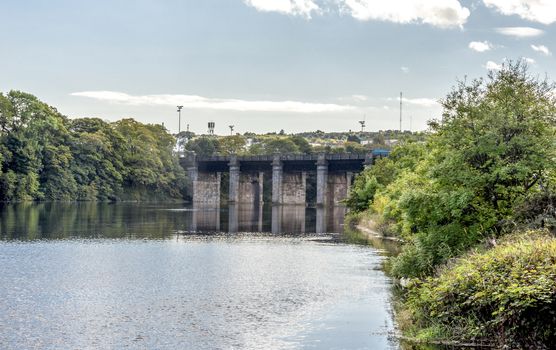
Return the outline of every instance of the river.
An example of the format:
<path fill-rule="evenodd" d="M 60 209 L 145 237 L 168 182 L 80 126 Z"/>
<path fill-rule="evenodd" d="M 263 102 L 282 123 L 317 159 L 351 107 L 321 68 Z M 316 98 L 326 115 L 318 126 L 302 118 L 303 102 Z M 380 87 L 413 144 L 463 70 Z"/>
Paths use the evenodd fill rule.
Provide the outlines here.
<path fill-rule="evenodd" d="M 399 345 L 387 336 L 394 328 L 389 300 L 391 283 L 381 270 L 385 252 L 370 247 L 342 243 L 338 238 L 342 228 L 344 209 L 318 210 L 304 207 L 222 208 L 193 208 L 178 204 L 148 204 L 42 203 L 0 206 L 0 349 L 313 349 L 397 349 Z"/>

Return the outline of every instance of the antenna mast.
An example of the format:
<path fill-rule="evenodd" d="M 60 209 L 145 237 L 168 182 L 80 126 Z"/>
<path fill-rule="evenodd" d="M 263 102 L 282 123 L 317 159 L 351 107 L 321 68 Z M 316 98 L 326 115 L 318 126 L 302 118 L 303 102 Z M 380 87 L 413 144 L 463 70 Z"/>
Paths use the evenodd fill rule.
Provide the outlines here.
<path fill-rule="evenodd" d="M 401 91 L 400 94 L 400 111 L 399 128 L 400 133 L 402 130 L 402 107 L 403 95 Z"/>

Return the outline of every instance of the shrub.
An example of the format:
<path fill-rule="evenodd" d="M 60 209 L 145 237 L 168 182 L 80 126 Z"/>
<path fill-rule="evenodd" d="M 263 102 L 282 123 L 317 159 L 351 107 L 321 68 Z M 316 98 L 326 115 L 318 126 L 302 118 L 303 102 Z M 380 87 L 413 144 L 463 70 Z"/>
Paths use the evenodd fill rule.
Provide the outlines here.
<path fill-rule="evenodd" d="M 517 238 L 513 238 L 485 252 L 474 252 L 442 269 L 436 277 L 430 277 L 422 282 L 417 282 L 410 287 L 406 304 L 419 331 L 417 336 L 427 338 L 427 334 L 438 334 L 437 330 L 441 328 L 447 336 L 460 340 L 495 341 L 497 346 L 508 346 L 512 348 L 524 348 L 547 349 L 556 342 L 556 238 L 530 232 Z"/>

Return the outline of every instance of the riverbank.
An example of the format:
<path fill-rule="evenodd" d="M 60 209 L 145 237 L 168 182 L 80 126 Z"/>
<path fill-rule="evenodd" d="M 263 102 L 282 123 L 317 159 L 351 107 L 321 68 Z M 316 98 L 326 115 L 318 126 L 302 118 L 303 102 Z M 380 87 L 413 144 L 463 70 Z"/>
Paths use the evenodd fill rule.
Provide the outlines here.
<path fill-rule="evenodd" d="M 556 341 L 556 331 L 552 306 L 556 297 L 556 238 L 547 231 L 535 230 L 515 233 L 486 245 L 477 246 L 438 268 L 432 276 L 423 278 L 408 278 L 394 279 L 396 284 L 392 303 L 398 332 L 393 337 L 417 346 L 437 345 L 464 348 L 501 348 L 505 347 L 547 349 Z M 347 217 L 349 235 L 356 236 L 372 245 L 378 240 L 394 241 L 395 237 L 382 236 L 368 215 L 360 214 Z M 387 261 L 384 267 L 388 275 L 391 261 Z M 398 241 L 400 250 L 404 242 Z"/>

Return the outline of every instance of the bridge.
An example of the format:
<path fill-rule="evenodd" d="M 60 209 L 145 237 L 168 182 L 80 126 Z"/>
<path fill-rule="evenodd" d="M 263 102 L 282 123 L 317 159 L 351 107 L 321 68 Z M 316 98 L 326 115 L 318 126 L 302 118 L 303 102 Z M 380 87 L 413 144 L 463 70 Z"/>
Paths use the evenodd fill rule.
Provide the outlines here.
<path fill-rule="evenodd" d="M 347 197 L 354 175 L 373 163 L 374 158 L 385 156 L 375 152 L 361 154 L 346 153 L 332 154 L 297 154 L 293 155 L 225 156 L 198 157 L 194 154 L 189 154 L 180 159 L 180 163 L 186 170 L 190 184 L 192 203 L 218 205 L 222 196 L 222 188 L 227 189 L 227 196 L 229 204 L 236 204 L 247 203 L 259 205 L 264 201 L 265 186 L 271 186 L 271 200 L 273 205 L 289 204 L 302 205 L 307 205 L 307 185 L 310 178 L 316 188 L 316 195 L 315 202 L 317 206 L 336 205 Z M 226 186 L 222 186 L 222 177 L 227 177 L 229 182 Z"/>

